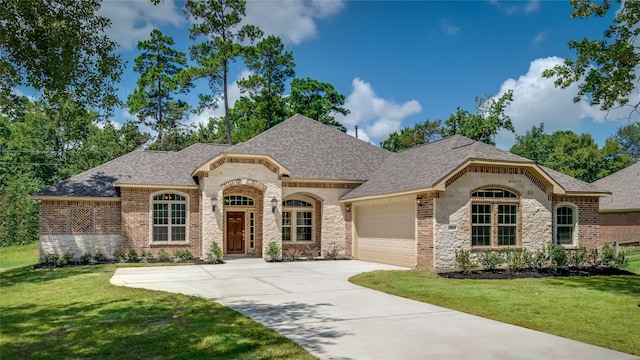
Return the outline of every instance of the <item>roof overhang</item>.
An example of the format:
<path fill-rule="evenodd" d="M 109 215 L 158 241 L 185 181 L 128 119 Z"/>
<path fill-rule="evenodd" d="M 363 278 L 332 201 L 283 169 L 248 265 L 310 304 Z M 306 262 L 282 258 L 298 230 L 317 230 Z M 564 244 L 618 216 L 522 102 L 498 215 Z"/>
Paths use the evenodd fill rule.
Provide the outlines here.
<path fill-rule="evenodd" d="M 602 213 L 619 213 L 636 212 L 640 212 L 640 208 L 634 208 L 630 209 L 600 209 L 599 212 Z"/>
<path fill-rule="evenodd" d="M 440 192 L 432 188 L 417 188 L 413 189 L 399 192 L 390 192 L 386 193 L 367 196 L 358 197 L 354 198 L 342 199 L 339 200 L 340 203 L 355 203 L 363 201 L 375 200 L 390 197 L 404 196 L 411 195 L 416 195 L 423 194 L 431 192 Z"/>
<path fill-rule="evenodd" d="M 229 159 L 251 159 L 262 160 L 276 168 L 278 175 L 285 176 L 290 176 L 290 171 L 286 167 L 277 161 L 269 155 L 263 154 L 253 154 L 231 153 L 220 153 L 211 159 L 201 165 L 193 171 L 192 176 L 196 177 L 204 173 L 211 171 L 211 165 L 219 161 Z"/>
<path fill-rule="evenodd" d="M 161 184 L 138 184 L 140 183 L 133 184 L 116 182 L 112 184 L 114 187 L 129 188 L 151 188 L 174 189 L 200 189 L 200 185 L 183 185 Z"/>
<path fill-rule="evenodd" d="M 40 195 L 32 195 L 31 198 L 35 200 L 42 201 L 85 201 L 108 202 L 112 202 L 116 201 L 118 202 L 122 200 L 118 197 L 92 197 L 70 196 L 62 196 Z"/>

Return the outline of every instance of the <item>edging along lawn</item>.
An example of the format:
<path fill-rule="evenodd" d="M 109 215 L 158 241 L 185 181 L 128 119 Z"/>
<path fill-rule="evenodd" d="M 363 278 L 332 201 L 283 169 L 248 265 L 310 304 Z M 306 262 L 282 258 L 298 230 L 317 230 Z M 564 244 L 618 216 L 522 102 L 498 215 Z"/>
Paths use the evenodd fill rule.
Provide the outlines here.
<path fill-rule="evenodd" d="M 427 271 L 412 270 L 408 271 L 376 271 L 356 275 L 349 280 L 356 284 L 395 295 L 540 331 L 640 356 L 640 280 L 640 276 L 629 275 L 576 277 L 553 277 L 533 279 L 489 280 L 465 280 L 447 279 Z"/>

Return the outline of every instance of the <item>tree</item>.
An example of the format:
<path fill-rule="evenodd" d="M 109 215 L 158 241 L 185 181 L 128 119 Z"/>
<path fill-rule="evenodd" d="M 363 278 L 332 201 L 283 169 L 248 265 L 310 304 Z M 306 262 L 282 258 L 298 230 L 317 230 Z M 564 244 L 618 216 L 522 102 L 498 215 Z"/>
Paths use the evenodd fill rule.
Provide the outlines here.
<path fill-rule="evenodd" d="M 117 101 L 114 85 L 119 80 L 122 70 L 121 58 L 113 53 L 117 45 L 105 36 L 105 30 L 111 25 L 109 20 L 95 14 L 100 7 L 100 0 L 3 0 L 0 9 L 0 90 L 0 99 L 3 106 L 12 106 L 8 102 L 15 87 L 27 86 L 43 92 L 44 97 L 54 100 L 59 93 L 70 93 L 75 101 L 82 102 L 85 106 L 109 110 Z"/>
<path fill-rule="evenodd" d="M 140 122 L 144 123 L 157 133 L 155 144 L 156 150 L 163 149 L 163 136 L 166 131 L 173 132 L 178 127 L 185 113 L 189 107 L 185 101 L 174 99 L 174 94 L 185 93 L 189 88 L 188 84 L 178 81 L 177 75 L 186 64 L 186 54 L 172 48 L 174 41 L 170 36 L 164 36 L 160 30 L 154 29 L 150 34 L 150 39 L 138 42 L 138 49 L 143 52 L 135 59 L 134 71 L 140 74 L 137 84 L 137 88 L 129 96 L 127 102 L 131 113 L 137 115 Z"/>
<path fill-rule="evenodd" d="M 632 158 L 636 161 L 640 161 L 640 122 L 635 122 L 622 127 L 617 130 L 614 137 L 619 143 L 623 150 Z"/>
<path fill-rule="evenodd" d="M 558 65 L 543 72 L 544 77 L 556 77 L 555 85 L 565 88 L 574 83 L 579 83 L 578 93 L 574 98 L 574 102 L 578 102 L 585 96 L 589 96 L 591 105 L 599 105 L 602 110 L 607 110 L 618 107 L 630 106 L 632 112 L 638 110 L 639 102 L 629 103 L 629 96 L 633 90 L 637 91 L 638 83 L 636 69 L 640 63 L 636 39 L 640 33 L 640 1 L 624 1 L 616 12 L 613 22 L 604 33 L 604 39 L 593 40 L 585 38 L 580 41 L 569 41 L 568 46 L 577 52 L 575 59 L 570 58 L 566 59 L 563 65 Z M 588 0 L 572 0 L 573 11 L 570 17 L 586 19 L 592 16 L 603 17 L 611 9 L 612 1 L 606 0 L 595 2 Z"/>
<path fill-rule="evenodd" d="M 228 75 L 230 63 L 243 53 L 244 47 L 240 44 L 246 39 L 253 41 L 262 36 L 262 31 L 252 25 L 239 26 L 245 12 L 245 0 L 210 0 L 204 1 L 188 0 L 185 5 L 185 12 L 188 17 L 192 17 L 195 21 L 190 30 L 190 38 L 195 39 L 201 36 L 208 38 L 201 43 L 190 47 L 191 58 L 197 62 L 200 67 L 190 69 L 187 73 L 188 78 L 207 78 L 212 92 L 217 94 L 218 88 L 222 84 L 224 106 L 227 143 L 232 144 L 228 99 Z M 200 95 L 200 109 L 211 106 L 216 104 L 216 97 L 209 95 Z"/>
<path fill-rule="evenodd" d="M 400 133 L 396 132 L 391 133 L 389 137 L 381 143 L 382 148 L 395 152 L 399 151 L 419 145 L 429 143 L 439 139 L 440 138 L 441 124 L 440 120 L 433 121 L 427 120 L 423 123 L 417 123 L 411 128 L 403 128 Z"/>
<path fill-rule="evenodd" d="M 491 145 L 495 145 L 493 138 L 499 131 L 503 129 L 515 132 L 515 130 L 509 116 L 504 113 L 505 108 L 509 105 L 512 99 L 512 91 L 509 91 L 496 99 L 489 94 L 485 99 L 476 98 L 476 106 L 477 112 L 474 114 L 460 108 L 445 121 L 442 131 L 442 136 L 450 136 L 455 134 L 459 134 Z"/>
<path fill-rule="evenodd" d="M 287 99 L 289 109 L 291 114 L 299 113 L 322 123 L 333 127 L 346 133 L 346 129 L 343 125 L 336 121 L 334 115 L 338 113 L 346 116 L 350 111 L 344 107 L 345 96 L 336 91 L 334 87 L 329 83 L 325 83 L 309 78 L 304 79 L 296 78 L 290 83 L 291 91 L 290 95 Z"/>
<path fill-rule="evenodd" d="M 258 115 L 266 119 L 266 128 L 269 129 L 275 120 L 283 121 L 285 115 L 285 111 L 282 98 L 285 88 L 285 82 L 295 75 L 293 57 L 291 51 L 284 51 L 284 45 L 279 37 L 273 36 L 270 36 L 257 43 L 255 47 L 248 48 L 245 55 L 247 68 L 253 72 L 248 79 L 239 80 L 238 84 L 241 90 L 249 92 L 251 99 L 260 104 Z"/>

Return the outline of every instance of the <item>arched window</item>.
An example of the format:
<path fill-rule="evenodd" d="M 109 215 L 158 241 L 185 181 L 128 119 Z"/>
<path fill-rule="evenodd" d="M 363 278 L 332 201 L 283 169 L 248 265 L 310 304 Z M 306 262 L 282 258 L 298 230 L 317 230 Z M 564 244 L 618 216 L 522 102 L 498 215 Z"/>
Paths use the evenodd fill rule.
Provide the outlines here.
<path fill-rule="evenodd" d="M 471 245 L 475 247 L 485 247 L 518 246 L 518 232 L 519 202 L 518 195 L 508 190 L 497 188 L 485 188 L 474 191 L 471 195 L 472 199 L 471 208 Z"/>
<path fill-rule="evenodd" d="M 153 196 L 152 201 L 152 207 L 153 211 L 152 218 L 152 242 L 186 242 L 187 225 L 187 200 L 185 196 L 174 193 L 161 193 Z"/>
<path fill-rule="evenodd" d="M 282 240 L 285 242 L 296 242 L 300 241 L 304 242 L 308 241 L 309 242 L 313 241 L 313 205 L 306 201 L 295 199 L 282 201 L 283 210 L 282 215 Z"/>
<path fill-rule="evenodd" d="M 574 208 L 569 206 L 559 206 L 556 210 L 556 243 L 560 245 L 573 245 L 575 223 L 575 219 Z"/>
<path fill-rule="evenodd" d="M 251 198 L 245 196 L 235 195 L 231 195 L 229 196 L 225 196 L 223 200 L 224 207 L 225 206 L 253 206 L 255 201 Z"/>

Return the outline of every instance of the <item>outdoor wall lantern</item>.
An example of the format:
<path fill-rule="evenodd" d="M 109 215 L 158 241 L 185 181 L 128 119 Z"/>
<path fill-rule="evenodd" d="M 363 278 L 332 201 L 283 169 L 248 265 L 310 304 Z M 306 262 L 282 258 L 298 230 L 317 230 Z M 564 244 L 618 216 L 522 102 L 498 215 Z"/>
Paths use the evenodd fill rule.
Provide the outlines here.
<path fill-rule="evenodd" d="M 270 202 L 271 202 L 272 208 L 272 212 L 275 212 L 276 206 L 277 208 L 278 200 L 274 197 L 273 197 Z"/>
<path fill-rule="evenodd" d="M 416 199 L 417 199 L 417 203 L 420 204 L 422 203 L 422 199 L 421 195 L 418 195 Z"/>
<path fill-rule="evenodd" d="M 351 204 L 346 204 L 345 207 L 347 212 L 350 213 L 351 211 Z"/>
<path fill-rule="evenodd" d="M 217 196 L 214 194 L 211 198 L 212 206 L 212 210 L 215 212 L 217 204 Z"/>

